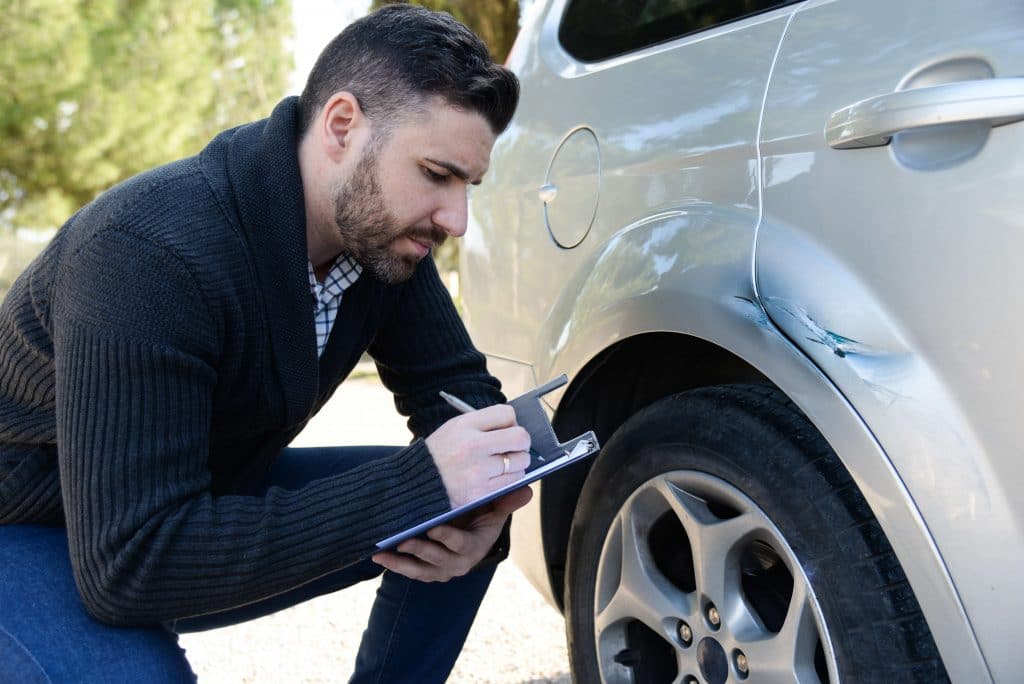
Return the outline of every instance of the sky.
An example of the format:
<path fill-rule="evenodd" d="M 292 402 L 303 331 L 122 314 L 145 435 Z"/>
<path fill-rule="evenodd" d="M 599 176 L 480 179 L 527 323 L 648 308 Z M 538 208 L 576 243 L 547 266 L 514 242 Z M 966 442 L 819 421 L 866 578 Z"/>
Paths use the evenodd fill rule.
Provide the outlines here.
<path fill-rule="evenodd" d="M 288 94 L 297 94 L 301 91 L 310 70 L 323 47 L 347 25 L 367 12 L 371 0 L 292 0 L 293 19 L 295 30 L 294 46 L 295 68 L 290 81 Z"/>

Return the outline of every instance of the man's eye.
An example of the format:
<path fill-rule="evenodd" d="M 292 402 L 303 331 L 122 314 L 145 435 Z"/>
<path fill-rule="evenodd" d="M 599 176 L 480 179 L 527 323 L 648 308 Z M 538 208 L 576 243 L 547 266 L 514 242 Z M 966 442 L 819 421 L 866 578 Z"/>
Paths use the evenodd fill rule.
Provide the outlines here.
<path fill-rule="evenodd" d="M 427 167 L 422 167 L 424 172 L 431 181 L 438 182 L 443 182 L 448 178 L 447 174 L 438 173 Z"/>

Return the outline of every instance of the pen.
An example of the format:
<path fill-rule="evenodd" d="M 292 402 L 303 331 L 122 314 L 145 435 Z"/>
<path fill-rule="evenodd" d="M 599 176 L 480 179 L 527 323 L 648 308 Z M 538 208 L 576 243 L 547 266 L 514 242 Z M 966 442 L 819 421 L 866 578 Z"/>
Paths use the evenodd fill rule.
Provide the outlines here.
<path fill-rule="evenodd" d="M 439 394 L 444 401 L 461 413 L 465 414 L 476 410 L 476 409 L 463 400 L 449 393 L 440 390 Z M 531 456 L 535 456 L 540 462 L 544 462 L 547 460 L 531 449 L 530 452 Z"/>
<path fill-rule="evenodd" d="M 439 394 L 444 401 L 461 413 L 465 414 L 477 410 L 472 406 L 455 396 L 441 390 Z"/>

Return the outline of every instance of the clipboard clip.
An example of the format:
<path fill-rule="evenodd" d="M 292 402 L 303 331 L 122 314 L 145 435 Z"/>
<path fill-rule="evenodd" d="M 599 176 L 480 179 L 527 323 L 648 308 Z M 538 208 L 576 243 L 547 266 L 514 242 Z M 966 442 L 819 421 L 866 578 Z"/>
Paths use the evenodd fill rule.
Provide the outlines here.
<path fill-rule="evenodd" d="M 591 452 L 594 447 L 594 443 L 589 439 L 586 438 L 578 440 L 571 450 L 565 452 L 564 454 L 569 460 L 582 456 Z"/>

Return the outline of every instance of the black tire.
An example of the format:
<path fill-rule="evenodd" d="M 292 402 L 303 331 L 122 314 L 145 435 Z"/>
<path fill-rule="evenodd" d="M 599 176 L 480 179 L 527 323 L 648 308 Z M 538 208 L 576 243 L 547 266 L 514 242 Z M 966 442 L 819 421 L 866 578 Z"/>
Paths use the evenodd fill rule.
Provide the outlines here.
<path fill-rule="evenodd" d="M 736 385 L 697 389 L 660 400 L 631 417 L 609 440 L 585 483 L 572 524 L 567 561 L 566 614 L 573 675 L 576 682 L 735 682 L 782 681 L 767 675 L 786 665 L 785 647 L 767 651 L 764 645 L 798 644 L 792 657 L 793 682 L 941 682 L 949 680 L 912 590 L 886 538 L 854 482 L 821 435 L 782 393 L 767 385 Z"/>

